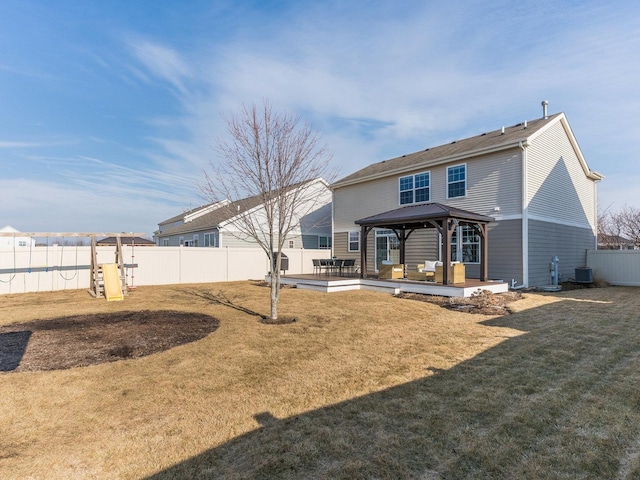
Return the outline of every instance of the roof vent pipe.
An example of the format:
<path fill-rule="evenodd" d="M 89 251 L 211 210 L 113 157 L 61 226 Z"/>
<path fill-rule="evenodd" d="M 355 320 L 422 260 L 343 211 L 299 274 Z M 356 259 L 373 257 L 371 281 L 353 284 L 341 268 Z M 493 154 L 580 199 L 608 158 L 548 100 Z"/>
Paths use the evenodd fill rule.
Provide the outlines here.
<path fill-rule="evenodd" d="M 505 132 L 505 128 L 506 127 L 502 126 L 501 133 L 502 136 Z"/>
<path fill-rule="evenodd" d="M 528 128 L 527 127 L 527 120 L 524 120 L 524 129 Z"/>
<path fill-rule="evenodd" d="M 543 108 L 543 117 L 544 119 L 548 119 L 548 117 L 547 108 L 549 103 L 547 100 L 543 100 L 541 103 L 541 104 Z"/>

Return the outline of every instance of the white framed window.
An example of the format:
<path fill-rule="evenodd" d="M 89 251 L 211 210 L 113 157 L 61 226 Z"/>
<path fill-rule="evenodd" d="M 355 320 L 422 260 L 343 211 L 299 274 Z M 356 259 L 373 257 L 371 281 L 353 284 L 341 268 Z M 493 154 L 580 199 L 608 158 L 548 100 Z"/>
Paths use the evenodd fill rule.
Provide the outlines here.
<path fill-rule="evenodd" d="M 458 165 L 447 167 L 447 198 L 466 197 L 466 163 Z"/>
<path fill-rule="evenodd" d="M 351 231 L 348 235 L 348 250 L 349 252 L 353 252 L 360 251 L 360 231 Z"/>
<path fill-rule="evenodd" d="M 321 249 L 331 249 L 332 245 L 332 238 L 329 236 L 319 236 L 318 239 L 318 248 Z"/>
<path fill-rule="evenodd" d="M 204 235 L 204 247 L 213 247 L 218 248 L 219 246 L 219 234 L 216 230 L 216 232 L 206 233 Z"/>
<path fill-rule="evenodd" d="M 295 240 L 289 240 L 288 243 L 290 249 L 293 249 L 295 244 L 294 241 Z"/>
<path fill-rule="evenodd" d="M 162 246 L 169 246 L 169 239 L 162 239 Z"/>
<path fill-rule="evenodd" d="M 429 171 L 402 177 L 399 178 L 399 204 L 404 205 L 408 204 L 430 202 L 430 173 Z"/>
<path fill-rule="evenodd" d="M 180 246 L 184 246 L 185 245 L 185 241 L 183 236 L 180 236 L 179 239 L 179 244 Z"/>
<path fill-rule="evenodd" d="M 199 236 L 198 234 L 194 234 L 191 246 L 196 247 L 200 246 L 199 245 Z"/>
<path fill-rule="evenodd" d="M 19 240 L 18 242 L 18 246 L 21 247 L 26 247 L 27 245 L 27 241 L 25 240 Z"/>
<path fill-rule="evenodd" d="M 478 233 L 473 227 L 467 226 L 462 226 L 457 228 L 452 232 L 451 247 L 451 261 L 457 261 L 471 264 L 480 263 L 480 237 Z"/>

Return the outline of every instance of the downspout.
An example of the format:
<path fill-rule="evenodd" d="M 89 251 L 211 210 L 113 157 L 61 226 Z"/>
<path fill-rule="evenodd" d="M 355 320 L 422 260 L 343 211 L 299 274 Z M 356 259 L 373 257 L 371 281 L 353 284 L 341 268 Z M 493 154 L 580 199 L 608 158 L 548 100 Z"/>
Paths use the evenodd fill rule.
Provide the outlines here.
<path fill-rule="evenodd" d="M 598 203 L 597 198 L 597 186 L 598 180 L 593 182 L 594 212 L 594 222 L 595 244 L 594 249 L 598 251 L 598 211 L 597 207 Z M 586 266 L 586 261 L 585 264 Z"/>
<path fill-rule="evenodd" d="M 522 281 L 523 287 L 529 287 L 529 252 L 528 223 L 529 219 L 528 214 L 528 161 L 526 148 L 528 144 L 520 140 L 519 145 L 522 151 L 522 263 L 522 273 L 523 277 Z"/>

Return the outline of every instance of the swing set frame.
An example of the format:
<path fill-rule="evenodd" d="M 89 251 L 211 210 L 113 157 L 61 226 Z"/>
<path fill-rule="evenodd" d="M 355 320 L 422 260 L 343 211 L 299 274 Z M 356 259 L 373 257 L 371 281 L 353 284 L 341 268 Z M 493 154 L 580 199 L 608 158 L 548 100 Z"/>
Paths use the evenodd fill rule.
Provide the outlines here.
<path fill-rule="evenodd" d="M 132 238 L 145 236 L 145 233 L 128 233 L 120 232 L 116 233 L 104 232 L 0 232 L 0 237 L 26 238 L 43 237 L 47 237 L 47 250 L 49 246 L 48 238 L 87 237 L 91 238 L 91 262 L 90 266 L 81 266 L 77 265 L 77 244 L 76 247 L 76 262 L 74 279 L 80 268 L 90 268 L 91 272 L 91 278 L 88 292 L 96 298 L 104 297 L 104 283 L 102 273 L 102 264 L 107 262 L 98 263 L 97 254 L 97 237 L 116 237 L 116 242 L 114 263 L 116 263 L 119 271 L 122 290 L 125 295 L 127 291 L 126 276 L 125 268 L 134 268 L 138 265 L 129 265 L 125 264 L 122 246 L 122 237 L 131 237 L 132 241 L 131 246 L 135 245 Z M 24 270 L 30 273 L 35 270 L 30 264 L 27 269 L 17 269 L 15 265 L 15 256 L 16 246 L 14 241 L 13 249 L 14 253 L 14 267 L 13 275 L 9 282 L 15 278 L 16 273 L 20 273 Z M 45 271 L 50 270 L 47 264 Z M 65 280 L 70 280 L 63 276 L 61 277 Z M 32 246 L 30 243 L 29 247 L 31 250 Z M 18 247 L 21 249 L 27 248 L 25 247 Z"/>

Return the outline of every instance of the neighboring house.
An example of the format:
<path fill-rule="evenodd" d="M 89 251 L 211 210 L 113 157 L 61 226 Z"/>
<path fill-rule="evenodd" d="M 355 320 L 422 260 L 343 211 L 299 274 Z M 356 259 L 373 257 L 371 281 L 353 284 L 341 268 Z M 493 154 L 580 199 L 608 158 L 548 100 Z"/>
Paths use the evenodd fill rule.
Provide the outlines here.
<path fill-rule="evenodd" d="M 393 210 L 419 205 L 440 204 L 494 220 L 487 224 L 487 244 L 488 277 L 528 286 L 550 284 L 550 263 L 555 255 L 559 258 L 560 279 L 573 278 L 575 268 L 586 265 L 586 249 L 595 249 L 597 220 L 596 185 L 604 176 L 589 169 L 564 113 L 547 116 L 545 102 L 542 118 L 373 164 L 333 183 L 334 237 L 333 254 L 341 258 L 360 258 L 362 229 L 357 221 L 386 213 L 393 217 L 402 214 Z M 465 263 L 467 277 L 479 278 L 483 245 L 474 229 L 465 225 L 453 229 L 449 250 L 451 259 Z M 441 260 L 440 235 L 434 227 L 412 231 L 405 244 L 404 257 L 407 271 L 426 260 Z M 367 236 L 367 271 L 377 271 L 382 260 L 398 263 L 400 242 L 394 230 L 377 229 Z"/>
<path fill-rule="evenodd" d="M 36 239 L 26 236 L 21 236 L 19 231 L 14 228 L 10 226 L 6 226 L 0 229 L 0 233 L 5 234 L 13 234 L 9 236 L 0 235 L 0 249 L 29 248 L 36 246 Z"/>
<path fill-rule="evenodd" d="M 155 246 L 155 242 L 138 236 L 124 236 L 123 234 L 120 238 L 121 245 L 126 245 L 130 246 L 132 245 L 136 247 L 141 246 Z M 97 246 L 117 246 L 117 238 L 113 236 L 101 239 L 96 242 Z"/>
<path fill-rule="evenodd" d="M 235 223 L 244 215 L 249 215 L 256 219 L 263 217 L 263 203 L 259 195 L 232 202 L 225 200 L 193 209 L 159 223 L 159 229 L 154 233 L 155 243 L 160 246 L 213 247 L 258 247 L 256 242 L 239 231 Z M 299 211 L 295 212 L 297 228 L 285 241 L 285 248 L 331 249 L 332 234 L 331 225 L 331 190 L 324 179 L 316 179 L 304 184 L 306 202 L 301 202 Z"/>
<path fill-rule="evenodd" d="M 600 234 L 598 237 L 598 249 L 603 250 L 637 250 L 638 248 L 633 241 L 622 236 L 614 235 Z"/>

